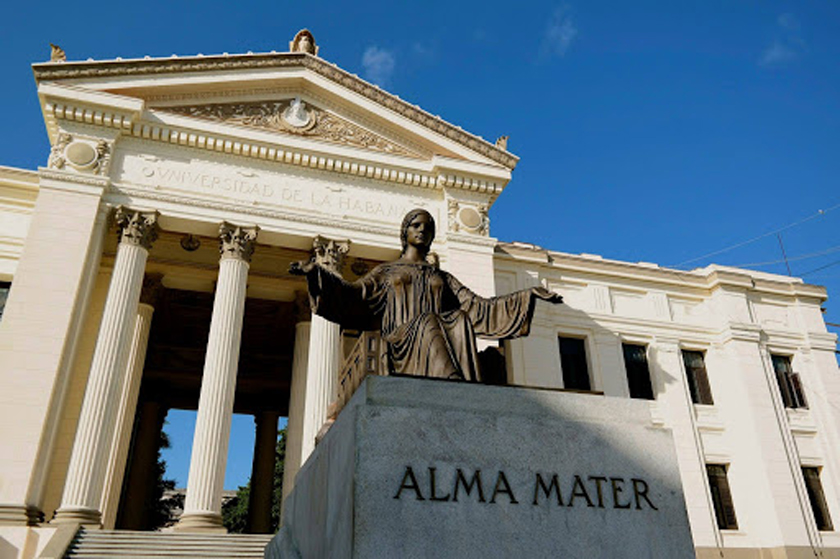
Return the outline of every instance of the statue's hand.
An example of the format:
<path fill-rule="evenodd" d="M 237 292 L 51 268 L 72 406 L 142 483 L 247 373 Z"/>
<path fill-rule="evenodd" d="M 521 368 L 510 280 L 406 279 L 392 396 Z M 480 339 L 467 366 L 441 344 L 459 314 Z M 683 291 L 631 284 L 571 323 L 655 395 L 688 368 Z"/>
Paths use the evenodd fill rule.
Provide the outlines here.
<path fill-rule="evenodd" d="M 559 304 L 563 302 L 562 296 L 547 289 L 544 287 L 541 286 L 533 288 L 533 292 L 536 297 L 546 301 L 553 304 Z"/>
<path fill-rule="evenodd" d="M 291 263 L 289 267 L 289 273 L 296 275 L 307 275 L 315 266 L 315 262 L 311 261 L 296 261 Z"/>

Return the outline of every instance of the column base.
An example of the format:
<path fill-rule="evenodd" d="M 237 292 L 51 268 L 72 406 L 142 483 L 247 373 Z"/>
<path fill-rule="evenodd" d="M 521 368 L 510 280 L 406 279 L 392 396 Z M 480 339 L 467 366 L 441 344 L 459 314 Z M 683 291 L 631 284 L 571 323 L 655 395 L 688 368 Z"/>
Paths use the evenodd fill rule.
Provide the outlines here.
<path fill-rule="evenodd" d="M 59 524 L 72 524 L 70 523 L 80 524 L 88 528 L 101 528 L 102 517 L 101 512 L 95 509 L 81 507 L 76 508 L 59 508 L 56 512 L 54 517 L 49 524 L 61 525 Z"/>
<path fill-rule="evenodd" d="M 215 513 L 205 513 L 196 512 L 192 513 L 184 513 L 174 527 L 174 531 L 189 532 L 218 533 L 227 534 L 227 529 L 223 526 L 221 514 Z"/>
<path fill-rule="evenodd" d="M 28 526 L 36 525 L 44 521 L 44 513 L 35 507 L 22 505 L 15 505 L 5 504 L 0 506 L 0 525 L 24 526 Z"/>

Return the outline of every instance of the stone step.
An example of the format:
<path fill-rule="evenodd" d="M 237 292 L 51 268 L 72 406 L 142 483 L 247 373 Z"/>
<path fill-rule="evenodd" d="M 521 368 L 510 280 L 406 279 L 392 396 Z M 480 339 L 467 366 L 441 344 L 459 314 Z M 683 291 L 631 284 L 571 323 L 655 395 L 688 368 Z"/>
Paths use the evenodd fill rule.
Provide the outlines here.
<path fill-rule="evenodd" d="M 65 554 L 65 558 L 104 559 L 160 559 L 173 558 L 186 559 L 190 558 L 199 559 L 204 558 L 261 559 L 264 555 L 264 548 L 273 535 L 239 535 L 166 532 L 146 532 L 80 529 Z"/>

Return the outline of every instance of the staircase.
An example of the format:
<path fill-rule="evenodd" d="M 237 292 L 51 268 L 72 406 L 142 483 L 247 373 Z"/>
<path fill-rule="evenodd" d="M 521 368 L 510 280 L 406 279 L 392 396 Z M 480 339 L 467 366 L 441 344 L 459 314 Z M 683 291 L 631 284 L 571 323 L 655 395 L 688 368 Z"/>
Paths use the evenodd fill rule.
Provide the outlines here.
<path fill-rule="evenodd" d="M 273 535 L 212 534 L 173 532 L 141 532 L 117 530 L 88 530 L 81 528 L 66 551 L 64 558 L 108 559 L 126 558 L 137 559 L 193 558 L 198 559 L 220 558 L 239 559 L 263 559 L 265 547 Z"/>

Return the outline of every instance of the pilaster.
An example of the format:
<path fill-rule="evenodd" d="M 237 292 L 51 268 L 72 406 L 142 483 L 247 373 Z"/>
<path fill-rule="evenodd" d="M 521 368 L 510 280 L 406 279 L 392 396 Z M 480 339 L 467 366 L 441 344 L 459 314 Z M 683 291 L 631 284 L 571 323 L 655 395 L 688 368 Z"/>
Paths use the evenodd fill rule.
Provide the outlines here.
<path fill-rule="evenodd" d="M 69 180 L 51 180 L 42 176 L 25 246 L 19 261 L 0 327 L 0 380 L 4 388 L 0 397 L 0 420 L 16 428 L 0 430 L 0 447 L 14 450 L 0 463 L 0 524 L 26 524 L 40 521 L 45 479 L 51 463 L 53 447 L 79 330 L 98 265 L 106 217 L 99 213 L 101 196 L 107 181 L 80 188 Z"/>

